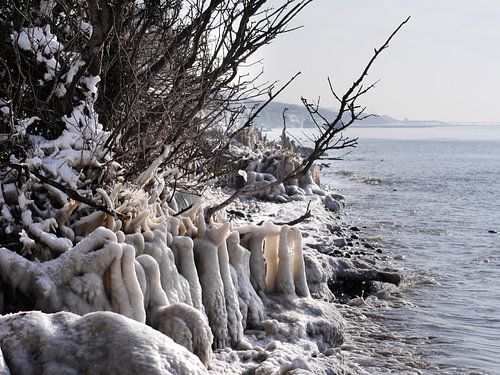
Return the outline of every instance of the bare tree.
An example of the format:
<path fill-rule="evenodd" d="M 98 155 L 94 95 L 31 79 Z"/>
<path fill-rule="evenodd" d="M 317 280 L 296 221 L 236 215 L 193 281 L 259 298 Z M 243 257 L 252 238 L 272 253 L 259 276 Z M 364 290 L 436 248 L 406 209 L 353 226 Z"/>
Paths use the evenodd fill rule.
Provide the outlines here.
<path fill-rule="evenodd" d="M 274 8 L 269 7 L 266 0 L 198 0 L 192 1 L 120 0 L 113 2 L 98 0 L 68 2 L 60 0 L 50 2 L 7 0 L 0 13 L 3 35 L 0 71 L 4 84 L 0 89 L 0 98 L 11 106 L 10 117 L 2 116 L 2 123 L 12 131 L 15 122 L 29 115 L 39 117 L 27 133 L 56 138 L 64 131 L 65 125 L 61 118 L 72 113 L 74 107 L 84 96 L 87 88 L 82 81 L 85 77 L 99 77 L 99 94 L 89 111 L 95 111 L 109 136 L 101 141 L 111 156 L 125 167 L 127 180 L 133 179 L 160 155 L 165 144 L 173 146 L 162 164 L 178 167 L 180 177 L 189 176 L 191 180 L 202 181 L 212 178 L 217 173 L 216 160 L 224 152 L 228 137 L 234 136 L 241 125 L 237 118 L 243 111 L 241 103 L 243 99 L 269 91 L 269 86 L 260 87 L 253 84 L 254 77 L 239 76 L 239 66 L 260 48 L 269 43 L 280 34 L 289 31 L 288 24 L 311 0 L 284 0 Z M 45 79 L 48 67 L 38 61 L 36 55 L 28 53 L 10 40 L 10 35 L 20 35 L 18 29 L 49 24 L 51 33 L 65 47 L 48 51 L 47 57 L 55 60 L 50 79 Z"/>

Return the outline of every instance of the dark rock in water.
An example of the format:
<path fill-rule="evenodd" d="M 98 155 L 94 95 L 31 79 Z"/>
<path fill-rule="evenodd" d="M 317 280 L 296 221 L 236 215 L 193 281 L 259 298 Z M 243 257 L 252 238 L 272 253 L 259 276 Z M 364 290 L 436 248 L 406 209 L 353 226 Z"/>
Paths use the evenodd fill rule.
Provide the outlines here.
<path fill-rule="evenodd" d="M 353 234 L 349 237 L 351 237 L 351 239 L 359 239 L 359 237 L 355 234 Z"/>
<path fill-rule="evenodd" d="M 336 249 L 333 251 L 333 254 L 336 256 L 340 256 L 344 254 L 340 251 L 341 250 Z"/>
<path fill-rule="evenodd" d="M 331 275 L 328 281 L 328 287 L 337 297 L 342 296 L 347 299 L 362 296 L 366 296 L 372 293 L 375 280 L 378 282 L 391 283 L 397 285 L 401 283 L 402 277 L 398 272 L 390 270 L 381 270 L 369 263 L 357 257 L 350 259 L 352 254 L 345 254 L 344 258 L 329 258 L 329 262 Z"/>
<path fill-rule="evenodd" d="M 365 248 L 372 249 L 373 251 L 374 247 L 374 246 L 368 243 L 365 243 L 363 245 Z"/>
<path fill-rule="evenodd" d="M 331 194 L 330 196 L 336 201 L 341 203 L 344 207 L 345 205 L 345 197 L 339 194 Z"/>
<path fill-rule="evenodd" d="M 342 231 L 342 227 L 338 225 L 331 224 L 327 224 L 327 229 L 332 233 L 341 233 Z"/>
<path fill-rule="evenodd" d="M 377 247 L 376 252 L 382 254 L 383 253 L 382 249 L 378 248 Z"/>
<path fill-rule="evenodd" d="M 488 230 L 488 233 L 493 234 L 497 234 L 498 232 L 494 230 Z"/>
<path fill-rule="evenodd" d="M 332 198 L 332 197 L 328 195 L 325 197 L 324 204 L 326 209 L 328 210 L 336 213 L 342 210 L 343 206 L 342 204 Z"/>
<path fill-rule="evenodd" d="M 350 230 L 354 232 L 358 232 L 362 231 L 358 228 L 359 227 L 354 226 L 350 227 Z"/>
<path fill-rule="evenodd" d="M 333 242 L 334 246 L 341 248 L 346 246 L 347 244 L 347 242 L 345 238 L 336 238 L 338 239 L 334 239 Z"/>

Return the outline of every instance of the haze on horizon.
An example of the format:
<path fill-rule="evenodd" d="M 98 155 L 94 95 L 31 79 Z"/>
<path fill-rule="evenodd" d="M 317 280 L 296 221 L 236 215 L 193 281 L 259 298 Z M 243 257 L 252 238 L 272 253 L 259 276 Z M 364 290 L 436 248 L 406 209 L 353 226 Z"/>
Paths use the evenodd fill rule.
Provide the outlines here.
<path fill-rule="evenodd" d="M 493 0 L 412 0 L 314 0 L 294 21 L 293 26 L 304 25 L 301 29 L 282 35 L 259 53 L 255 60 L 262 59 L 262 65 L 253 66 L 253 70 L 264 68 L 264 80 L 285 82 L 298 71 L 303 72 L 292 85 L 275 100 L 299 104 L 301 95 L 311 100 L 321 97 L 321 106 L 332 108 L 337 106 L 328 89 L 327 76 L 331 78 L 338 92 L 342 94 L 359 75 L 373 53 L 373 49 L 380 46 L 400 23 L 410 15 L 410 20 L 397 35 L 389 47 L 378 57 L 366 81 L 367 85 L 381 79 L 376 87 L 359 102 L 370 112 L 387 115 L 398 119 L 433 120 L 452 122 L 500 122 L 499 90 L 500 86 L 500 2 Z"/>

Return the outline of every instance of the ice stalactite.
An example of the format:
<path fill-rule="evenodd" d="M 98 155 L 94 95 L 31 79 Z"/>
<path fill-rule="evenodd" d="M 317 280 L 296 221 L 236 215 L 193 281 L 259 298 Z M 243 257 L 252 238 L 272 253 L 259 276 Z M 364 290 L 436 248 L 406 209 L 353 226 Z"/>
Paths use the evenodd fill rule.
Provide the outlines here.
<path fill-rule="evenodd" d="M 202 300 L 214 338 L 214 348 L 222 348 L 230 344 L 228 328 L 228 318 L 225 297 L 224 286 L 219 266 L 219 253 L 218 249 L 220 245 L 225 239 L 229 227 L 229 223 L 221 224 L 215 224 L 207 227 L 202 216 L 200 216 L 197 221 L 199 233 L 199 237 L 195 238 L 194 243 L 194 255 L 198 274 L 202 290 Z"/>
<path fill-rule="evenodd" d="M 251 252 L 240 245 L 238 231 L 234 231 L 227 237 L 227 246 L 233 279 L 236 290 L 238 291 L 239 305 L 242 317 L 243 328 L 257 327 L 261 321 L 265 319 L 265 309 L 262 301 L 252 285 L 250 278 L 250 260 Z"/>
<path fill-rule="evenodd" d="M 266 263 L 266 274 L 265 278 L 266 284 L 266 292 L 271 293 L 276 292 L 276 288 L 278 269 L 278 260 L 279 244 L 280 234 L 281 228 L 269 221 L 263 224 L 262 227 L 266 234 L 264 238 L 264 256 Z"/>
<path fill-rule="evenodd" d="M 256 292 L 263 295 L 265 288 L 265 280 L 266 272 L 265 261 L 263 255 L 264 240 L 266 233 L 262 227 L 262 226 L 251 225 L 235 228 L 243 236 L 242 241 L 242 245 L 246 247 L 250 252 L 249 266 L 250 270 L 250 277 L 251 283 Z"/>
<path fill-rule="evenodd" d="M 177 236 L 172 239 L 171 247 L 174 253 L 176 266 L 180 274 L 185 277 L 188 282 L 193 306 L 203 312 L 202 295 L 202 290 L 198 275 L 195 266 L 193 249 L 194 245 L 193 241 L 190 237 L 182 236 Z"/>
<path fill-rule="evenodd" d="M 281 293 L 287 295 L 291 295 L 295 294 L 295 289 L 291 266 L 291 262 L 289 250 L 289 235 L 290 229 L 288 225 L 285 225 L 281 227 L 279 239 L 279 245 L 277 266 L 276 283 L 275 288 L 276 292 Z"/>
<path fill-rule="evenodd" d="M 145 244 L 144 253 L 150 255 L 158 262 L 161 272 L 161 284 L 163 289 L 166 293 L 169 301 L 171 303 L 183 302 L 192 305 L 192 302 L 189 285 L 188 281 L 181 275 L 179 273 L 175 265 L 175 260 L 173 252 L 167 245 L 167 235 L 165 230 L 156 229 L 149 238 L 145 239 Z"/>
<path fill-rule="evenodd" d="M 237 291 L 234 286 L 231 274 L 229 258 L 226 240 L 229 233 L 229 228 L 228 225 L 224 237 L 224 239 L 220 244 L 218 248 L 218 257 L 221 276 L 224 287 L 225 302 L 227 315 L 228 334 L 230 338 L 230 346 L 237 346 L 243 339 L 243 332 L 242 315 L 239 306 Z"/>
<path fill-rule="evenodd" d="M 307 283 L 302 250 L 302 238 L 299 229 L 295 227 L 279 226 L 268 221 L 259 226 L 249 225 L 236 228 L 243 237 L 242 243 L 251 251 L 250 260 L 250 278 L 255 291 L 269 293 L 279 293 L 292 296 L 309 297 L 310 295 Z"/>
<path fill-rule="evenodd" d="M 295 289 L 297 296 L 302 297 L 309 297 L 310 295 L 306 277 L 305 265 L 303 253 L 302 248 L 302 234 L 298 228 L 292 227 L 290 230 L 289 235 L 292 239 L 292 246 L 293 250 L 292 261 L 292 271 Z"/>

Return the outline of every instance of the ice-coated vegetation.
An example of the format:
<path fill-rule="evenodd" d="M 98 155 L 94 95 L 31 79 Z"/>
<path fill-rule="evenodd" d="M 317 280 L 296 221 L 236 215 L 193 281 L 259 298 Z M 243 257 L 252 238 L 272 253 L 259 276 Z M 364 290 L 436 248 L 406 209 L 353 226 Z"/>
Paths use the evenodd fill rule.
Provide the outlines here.
<path fill-rule="evenodd" d="M 131 0 L 75 2 L 52 0 L 18 2 L 10 0 L 0 5 L 0 51 L 0 164 L 0 374 L 52 373 L 65 374 L 91 373 L 222 374 L 330 373 L 340 368 L 340 358 L 334 348 L 344 341 L 344 322 L 333 304 L 325 271 L 334 267 L 320 262 L 304 249 L 301 221 L 311 215 L 309 209 L 300 219 L 283 222 L 251 218 L 251 203 L 257 198 L 270 203 L 311 202 L 340 210 L 341 200 L 320 188 L 319 167 L 313 163 L 327 151 L 333 136 L 347 125 L 327 124 L 314 152 L 302 157 L 284 133 L 280 143 L 267 142 L 249 121 L 240 119 L 246 108 L 234 104 L 255 93 L 249 82 L 235 76 L 241 63 L 285 30 L 288 23 L 310 0 L 287 1 L 273 9 L 264 9 L 265 1 L 144 2 Z M 344 104 L 341 109 L 357 120 L 357 113 Z M 354 142 L 341 137 L 337 142 L 345 148 Z M 237 196 L 247 196 L 247 202 L 237 202 Z M 307 106 L 313 117 L 319 114 Z"/>

